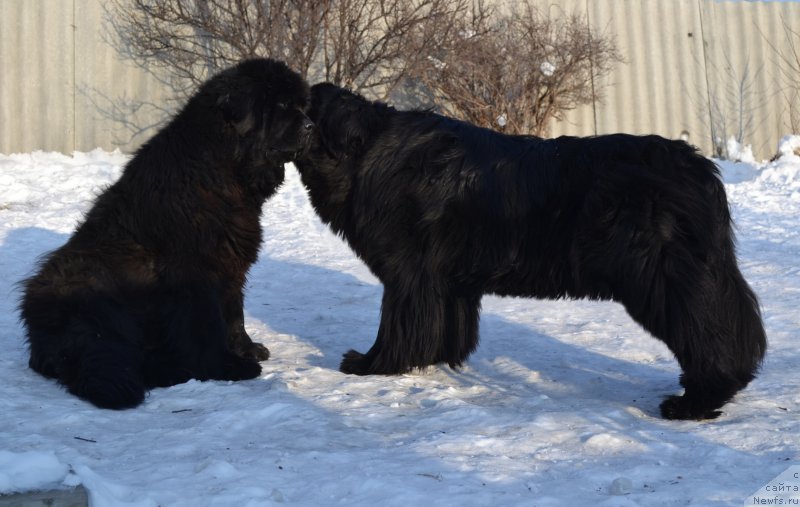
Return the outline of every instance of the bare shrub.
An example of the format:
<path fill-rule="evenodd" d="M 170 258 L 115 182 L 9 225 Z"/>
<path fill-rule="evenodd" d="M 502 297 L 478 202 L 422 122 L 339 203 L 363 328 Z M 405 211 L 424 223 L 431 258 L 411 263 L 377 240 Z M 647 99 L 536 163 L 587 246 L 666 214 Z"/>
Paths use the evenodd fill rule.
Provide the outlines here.
<path fill-rule="evenodd" d="M 779 70 L 777 79 L 780 83 L 780 94 L 786 105 L 786 113 L 788 117 L 787 126 L 792 133 L 800 133 L 800 32 L 792 28 L 786 19 L 782 18 L 783 35 L 784 41 L 779 45 L 773 42 L 774 34 L 771 38 L 762 33 L 763 38 L 772 50 Z"/>
<path fill-rule="evenodd" d="M 442 37 L 446 37 L 471 6 L 471 0 L 337 0 L 325 18 L 322 33 L 323 66 L 322 79 L 344 86 L 372 97 L 386 98 L 397 85 L 411 74 L 424 56 L 437 51 Z"/>
<path fill-rule="evenodd" d="M 756 83 L 763 69 L 763 65 L 753 70 L 750 65 L 749 57 L 745 58 L 744 63 L 740 66 L 735 65 L 727 51 L 723 51 L 723 65 L 718 65 L 712 60 L 707 60 L 706 65 L 709 86 L 708 99 L 710 130 L 714 148 L 714 156 L 721 159 L 729 159 L 736 158 L 738 151 L 732 153 L 728 147 L 732 139 L 738 145 L 743 147 L 761 124 L 757 121 L 760 111 L 766 104 L 765 96 Z"/>
<path fill-rule="evenodd" d="M 282 59 L 311 82 L 326 80 L 383 101 L 411 81 L 415 86 L 405 88 L 420 102 L 420 96 L 427 94 L 443 113 L 510 133 L 545 134 L 550 120 L 560 119 L 565 111 L 601 97 L 594 80 L 607 73 L 620 58 L 612 39 L 593 33 L 584 19 L 578 16 L 546 17 L 525 0 L 507 12 L 487 7 L 483 0 L 112 0 L 108 13 L 114 44 L 119 51 L 169 84 L 180 99 L 215 72 L 245 57 L 262 56 Z"/>
<path fill-rule="evenodd" d="M 113 30 L 114 45 L 120 52 L 146 69 L 169 81 L 170 86 L 182 95 L 186 95 L 212 74 L 244 58 L 259 56 L 269 56 L 291 62 L 294 69 L 302 74 L 307 73 L 317 51 L 319 26 L 330 8 L 330 0 L 274 0 L 267 2 L 252 0 L 112 0 L 107 18 Z"/>
<path fill-rule="evenodd" d="M 407 75 L 410 68 L 416 65 L 418 54 L 433 51 L 434 39 L 422 35 L 436 28 L 451 26 L 469 6 L 470 0 L 130 0 L 113 0 L 107 17 L 112 28 L 114 45 L 126 56 L 170 80 L 170 85 L 184 96 L 215 72 L 243 58 L 258 56 L 281 59 L 306 78 L 329 81 L 375 97 L 384 97 Z"/>
<path fill-rule="evenodd" d="M 416 68 L 416 76 L 431 92 L 440 108 L 447 114 L 484 126 L 515 134 L 545 135 L 552 119 L 561 119 L 565 111 L 598 100 L 602 94 L 595 84 L 598 77 L 606 75 L 621 58 L 612 39 L 592 32 L 586 20 L 578 15 L 555 17 L 539 12 L 531 2 L 516 2 L 507 12 L 489 9 L 479 1 L 469 15 L 461 19 L 449 38 L 442 40 L 438 51 L 427 54 L 426 64 Z"/>

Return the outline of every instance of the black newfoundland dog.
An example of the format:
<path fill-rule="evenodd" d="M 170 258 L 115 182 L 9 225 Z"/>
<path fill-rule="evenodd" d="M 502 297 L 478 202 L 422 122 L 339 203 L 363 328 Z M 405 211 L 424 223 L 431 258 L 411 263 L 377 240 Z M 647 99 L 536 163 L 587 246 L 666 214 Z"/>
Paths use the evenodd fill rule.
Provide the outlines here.
<path fill-rule="evenodd" d="M 457 368 L 477 346 L 480 301 L 483 294 L 545 298 L 588 298 L 621 302 L 633 319 L 669 347 L 682 367 L 683 396 L 669 396 L 661 405 L 662 416 L 671 419 L 716 418 L 719 409 L 754 378 L 767 346 L 756 297 L 737 268 L 727 199 L 715 165 L 685 143 L 654 136 L 607 135 L 589 138 L 561 137 L 553 140 L 505 135 L 428 112 L 401 112 L 329 84 L 312 86 L 309 116 L 316 125 L 315 142 L 296 163 L 317 214 L 343 237 L 385 286 L 376 341 L 366 355 L 350 350 L 341 362 L 341 372 L 356 374 L 395 374 L 441 362 Z"/>
<path fill-rule="evenodd" d="M 309 88 L 299 76 L 278 60 L 254 59 L 240 63 L 208 80 L 166 127 L 142 146 L 126 166 L 119 180 L 101 194 L 67 243 L 44 258 L 36 275 L 22 282 L 21 316 L 30 346 L 30 367 L 45 376 L 57 379 L 72 393 L 100 407 L 119 409 L 138 405 L 149 388 L 172 385 L 194 379 L 240 380 L 257 377 L 270 352 L 262 345 L 253 343 L 244 330 L 243 286 L 248 268 L 256 260 L 261 241 L 260 214 L 263 202 L 274 193 L 284 178 L 284 164 L 306 145 L 313 125 L 305 114 Z"/>

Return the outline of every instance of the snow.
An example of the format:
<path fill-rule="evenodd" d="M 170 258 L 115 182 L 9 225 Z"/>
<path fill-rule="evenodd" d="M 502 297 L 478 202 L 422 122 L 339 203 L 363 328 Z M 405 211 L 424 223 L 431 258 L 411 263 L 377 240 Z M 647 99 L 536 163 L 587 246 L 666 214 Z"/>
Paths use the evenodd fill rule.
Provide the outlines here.
<path fill-rule="evenodd" d="M 795 465 L 790 467 L 774 479 L 761 488 L 745 500 L 745 505 L 800 505 L 800 465 Z"/>
<path fill-rule="evenodd" d="M 63 484 L 67 476 L 68 466 L 60 462 L 52 451 L 41 452 L 37 451 L 32 451 L 17 453 L 0 450 L 0 492 L 4 493 L 24 491 L 44 485 L 53 484 Z"/>
<path fill-rule="evenodd" d="M 557 68 L 554 64 L 548 61 L 544 61 L 540 66 L 540 70 L 542 74 L 548 77 L 552 76 Z"/>
<path fill-rule="evenodd" d="M 800 157 L 800 135 L 788 135 L 783 137 L 779 142 L 778 148 L 778 152 L 781 157 Z"/>
<path fill-rule="evenodd" d="M 726 146 L 728 157 L 731 160 L 739 162 L 754 163 L 755 159 L 753 155 L 751 145 L 744 145 L 738 141 L 733 135 L 727 141 Z"/>
<path fill-rule="evenodd" d="M 658 418 L 658 405 L 664 395 L 679 393 L 679 368 L 664 345 L 646 335 L 617 304 L 585 301 L 546 301 L 489 297 L 483 299 L 480 346 L 461 372 L 439 367 L 396 377 L 352 377 L 336 371 L 342 353 L 351 348 L 366 350 L 375 338 L 382 287 L 363 265 L 314 215 L 295 170 L 289 169 L 283 189 L 264 207 L 265 239 L 260 259 L 251 272 L 246 303 L 248 332 L 273 352 L 260 378 L 244 382 L 192 382 L 153 391 L 139 408 L 118 412 L 94 408 L 27 368 L 27 353 L 15 308 L 19 294 L 15 283 L 31 272 L 38 256 L 64 242 L 96 194 L 118 177 L 127 156 L 98 150 L 69 156 L 40 152 L 0 156 L 0 493 L 83 484 L 93 506 L 207 506 L 342 505 L 531 506 L 742 505 L 746 498 L 800 460 L 800 349 L 797 345 L 800 311 L 800 158 L 788 149 L 774 162 L 721 163 L 738 231 L 738 251 L 745 276 L 761 299 L 770 348 L 761 376 L 724 409 L 724 416 L 711 422 L 670 422 Z"/>

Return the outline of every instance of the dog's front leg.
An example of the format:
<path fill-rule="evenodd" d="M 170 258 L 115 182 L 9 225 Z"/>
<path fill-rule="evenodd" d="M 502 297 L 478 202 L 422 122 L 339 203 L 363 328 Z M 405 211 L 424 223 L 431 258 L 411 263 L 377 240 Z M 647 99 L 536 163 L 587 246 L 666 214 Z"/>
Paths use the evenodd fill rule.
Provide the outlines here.
<path fill-rule="evenodd" d="M 477 343 L 477 326 L 478 298 L 457 298 L 451 295 L 442 284 L 436 284 L 422 273 L 412 279 L 385 286 L 382 303 L 380 325 L 375 343 L 365 355 L 352 349 L 345 354 L 339 369 L 344 373 L 361 375 L 374 374 L 392 375 L 405 373 L 414 368 L 420 368 L 444 361 L 458 367 Z M 454 336 L 464 333 L 464 338 Z M 459 343 L 465 340 L 470 344 Z"/>
<path fill-rule="evenodd" d="M 222 306 L 231 350 L 240 357 L 256 361 L 266 361 L 270 356 L 270 351 L 262 344 L 253 342 L 247 333 L 244 324 L 243 295 L 241 289 L 235 288 L 230 288 L 223 296 Z"/>

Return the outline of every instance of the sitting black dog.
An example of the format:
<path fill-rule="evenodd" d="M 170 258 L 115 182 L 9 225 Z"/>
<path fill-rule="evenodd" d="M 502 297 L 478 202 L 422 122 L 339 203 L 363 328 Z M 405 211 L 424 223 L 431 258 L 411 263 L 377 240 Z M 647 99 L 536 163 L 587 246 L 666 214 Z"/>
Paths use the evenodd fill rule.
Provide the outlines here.
<path fill-rule="evenodd" d="M 275 192 L 284 179 L 284 164 L 306 145 L 313 125 L 305 114 L 309 90 L 303 79 L 280 61 L 253 58 L 224 71 L 205 82 L 172 121 L 138 150 L 116 182 L 101 194 L 67 243 L 44 258 L 36 275 L 22 282 L 24 291 L 20 309 L 30 348 L 30 367 L 45 376 L 56 378 L 72 393 L 101 407 L 119 409 L 139 405 L 148 389 L 198 379 L 236 380 L 257 377 L 270 352 L 262 345 L 253 343 L 244 330 L 243 287 L 248 269 L 256 259 L 261 241 L 260 215 L 263 202 Z"/>
<path fill-rule="evenodd" d="M 344 355 L 341 371 L 356 374 L 396 374 L 442 361 L 457 368 L 478 345 L 479 304 L 483 294 L 545 298 L 584 298 L 617 300 L 640 325 L 668 345 L 683 369 L 684 395 L 668 397 L 661 405 L 662 416 L 672 419 L 716 418 L 718 409 L 754 378 L 767 346 L 757 301 L 737 267 L 727 199 L 716 166 L 685 143 L 654 136 L 607 135 L 589 138 L 561 137 L 553 140 L 505 135 L 428 112 L 401 112 L 329 84 L 312 86 L 309 116 L 316 125 L 316 141 L 296 163 L 317 214 L 342 236 L 385 286 L 376 342 L 366 354 L 351 351 Z"/>

